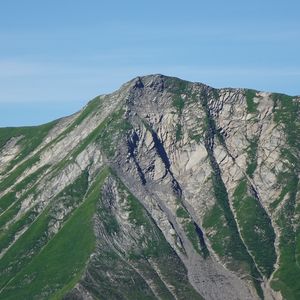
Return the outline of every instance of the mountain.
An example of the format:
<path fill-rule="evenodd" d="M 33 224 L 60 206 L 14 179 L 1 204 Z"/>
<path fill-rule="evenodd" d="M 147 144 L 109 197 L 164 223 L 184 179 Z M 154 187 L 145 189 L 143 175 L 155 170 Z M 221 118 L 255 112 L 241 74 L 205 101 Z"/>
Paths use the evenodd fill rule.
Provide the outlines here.
<path fill-rule="evenodd" d="M 152 75 L 133 79 L 114 93 L 97 97 L 76 114 L 41 126 L 0 129 L 0 299 L 221 299 L 300 299 L 300 200 L 299 191 L 300 117 L 300 98 L 245 89 L 215 89 L 200 83 L 194 83 L 160 75 Z"/>

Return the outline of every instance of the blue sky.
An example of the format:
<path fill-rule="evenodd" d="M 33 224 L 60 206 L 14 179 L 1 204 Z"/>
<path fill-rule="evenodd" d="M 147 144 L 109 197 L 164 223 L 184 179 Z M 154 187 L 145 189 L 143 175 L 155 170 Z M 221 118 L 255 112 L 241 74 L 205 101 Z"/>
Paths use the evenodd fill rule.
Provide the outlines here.
<path fill-rule="evenodd" d="M 292 0 L 266 0 L 238 1 L 234 0 L 186 1 L 167 0 L 137 1 L 92 1 L 70 0 L 59 1 L 12 0 L 0 2 L 0 126 L 14 126 L 40 124 L 76 111 L 96 95 L 110 92 L 116 89 L 123 83 L 138 75 L 157 73 L 175 76 L 189 80 L 202 82 L 217 87 L 245 87 L 296 95 L 300 95 L 300 1 Z"/>

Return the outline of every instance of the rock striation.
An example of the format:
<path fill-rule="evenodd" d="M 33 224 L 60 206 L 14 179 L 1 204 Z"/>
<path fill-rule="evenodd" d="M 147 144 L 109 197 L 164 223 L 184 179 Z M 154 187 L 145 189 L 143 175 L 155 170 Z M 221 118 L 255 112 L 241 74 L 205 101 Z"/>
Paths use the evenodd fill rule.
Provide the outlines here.
<path fill-rule="evenodd" d="M 299 193 L 300 117 L 300 97 L 296 97 L 245 89 L 215 89 L 200 83 L 195 83 L 161 75 L 149 75 L 131 80 L 114 93 L 97 97 L 76 114 L 41 126 L 0 129 L 0 299 L 229 299 L 300 299 L 300 198 Z"/>

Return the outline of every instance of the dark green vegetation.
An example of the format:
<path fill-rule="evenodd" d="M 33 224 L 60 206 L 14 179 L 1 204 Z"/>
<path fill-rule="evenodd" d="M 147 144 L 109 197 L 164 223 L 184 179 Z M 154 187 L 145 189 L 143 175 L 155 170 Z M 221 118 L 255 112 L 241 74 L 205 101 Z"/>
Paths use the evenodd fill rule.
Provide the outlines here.
<path fill-rule="evenodd" d="M 82 282 L 83 286 L 92 291 L 92 295 L 104 299 L 152 299 L 156 298 L 148 285 L 148 280 L 154 283 L 156 294 L 165 299 L 173 299 L 175 293 L 179 299 L 201 299 L 188 282 L 186 271 L 182 263 L 174 251 L 166 241 L 160 231 L 156 226 L 150 216 L 139 202 L 125 187 L 120 180 L 110 174 L 102 189 L 102 199 L 98 204 L 97 212 L 99 233 L 97 230 L 96 235 L 102 232 L 102 228 L 108 229 L 111 225 L 111 220 L 102 216 L 110 214 L 117 216 L 126 212 L 128 213 L 128 220 L 126 224 L 117 217 L 114 220 L 117 230 L 108 232 L 107 239 L 97 238 L 96 253 L 88 268 L 89 276 L 84 278 Z M 130 238 L 124 245 L 123 237 L 125 233 Z M 109 280 L 106 275 L 108 271 L 113 280 Z M 154 270 L 159 267 L 160 275 Z M 173 286 L 172 290 L 167 286 Z"/>
<path fill-rule="evenodd" d="M 116 146 L 122 135 L 129 131 L 132 127 L 132 126 L 124 117 L 123 119 L 124 111 L 121 109 L 113 113 L 105 120 L 103 124 L 101 124 L 102 129 L 99 136 L 99 141 L 103 149 L 106 153 L 108 157 L 113 157 L 115 153 L 116 147 Z"/>
<path fill-rule="evenodd" d="M 181 206 L 177 209 L 176 214 L 176 216 L 180 218 L 184 218 L 186 219 L 190 217 L 188 212 L 182 207 Z"/>
<path fill-rule="evenodd" d="M 300 166 L 299 154 L 300 144 L 299 134 L 300 132 L 300 123 L 299 119 L 300 103 L 298 99 L 298 101 L 293 97 L 281 94 L 273 94 L 274 106 L 274 120 L 279 124 L 283 125 L 287 140 L 287 147 L 283 149 L 282 153 L 283 157 L 288 160 L 292 169 L 299 172 Z"/>
<path fill-rule="evenodd" d="M 280 253 L 279 268 L 275 273 L 272 282 L 272 287 L 276 290 L 281 290 L 286 299 L 298 299 L 300 295 L 300 276 L 299 257 L 300 249 L 299 245 L 300 241 L 300 236 L 299 227 L 293 228 L 294 223 L 299 225 L 299 217 L 295 218 L 296 210 L 299 215 L 299 205 L 296 204 L 296 196 L 299 191 L 299 179 L 294 177 L 292 189 L 290 191 L 286 202 L 278 216 L 277 223 L 281 229 L 280 244 Z"/>
<path fill-rule="evenodd" d="M 183 134 L 182 129 L 182 125 L 180 124 L 176 124 L 176 141 L 182 140 L 181 139 Z"/>
<path fill-rule="evenodd" d="M 216 203 L 211 210 L 206 213 L 203 220 L 203 227 L 209 232 L 208 237 L 215 252 L 227 262 L 228 267 L 246 274 L 252 279 L 259 296 L 263 298 L 263 293 L 260 284 L 261 276 L 254 262 L 240 236 L 237 224 L 230 206 L 227 191 L 221 176 L 220 168 L 213 154 L 214 139 L 217 137 L 221 143 L 226 147 L 223 138 L 219 138 L 217 133 L 218 131 L 214 120 L 211 115 L 207 102 L 207 95 L 203 94 L 202 97 L 202 104 L 206 114 L 205 123 L 204 125 L 206 129 L 205 145 L 213 172 L 212 175 L 212 181 L 213 191 L 216 201 Z"/>
<path fill-rule="evenodd" d="M 253 138 L 253 139 L 249 141 L 249 146 L 247 150 L 248 158 L 248 165 L 246 171 L 246 172 L 252 179 L 255 169 L 256 171 L 257 165 L 257 154 L 258 140 L 257 138 Z"/>
<path fill-rule="evenodd" d="M 58 284 L 63 287 L 72 276 L 72 265 L 78 260 L 78 264 L 82 264 L 85 260 L 87 256 L 82 256 L 85 249 L 78 249 L 83 246 L 91 247 L 87 243 L 91 238 L 85 233 L 86 240 L 82 245 L 76 237 L 80 230 L 88 232 L 87 228 L 82 221 L 88 218 L 89 214 L 93 212 L 92 206 L 83 211 L 84 206 L 90 206 L 90 204 L 84 204 L 83 208 L 77 205 L 82 201 L 87 189 L 87 174 L 83 173 L 74 183 L 61 192 L 47 208 L 39 215 L 28 229 L 22 236 L 7 252 L 1 260 L 0 267 L 1 272 L 0 281 L 2 293 L 0 295 L 0 299 L 17 299 L 13 297 L 25 299 L 45 293 L 44 289 L 48 281 L 49 287 L 47 293 L 51 294 L 55 291 L 54 287 Z M 74 213 L 65 216 L 66 222 L 58 234 L 54 236 L 49 229 L 55 218 L 57 208 L 55 204 L 63 200 L 65 207 L 69 207 L 73 210 L 77 207 Z M 30 220 L 26 214 L 21 221 L 13 224 L 8 230 L 9 233 L 18 223 Z M 67 258 L 71 246 L 73 252 L 75 253 Z M 75 242 L 79 244 L 73 248 Z M 64 266 L 59 271 L 59 266 Z M 92 201 L 87 199 L 85 203 Z"/>
<path fill-rule="evenodd" d="M 275 234 L 272 227 L 270 219 L 255 197 L 251 196 L 246 180 L 242 180 L 238 185 L 234 193 L 234 199 L 233 203 L 236 214 L 237 220 L 241 233 L 243 239 L 247 247 L 254 258 L 259 270 L 264 276 L 268 277 L 272 274 L 276 260 L 276 254 L 274 245 L 275 239 Z"/>
<path fill-rule="evenodd" d="M 180 141 L 182 138 L 183 134 L 183 130 L 182 125 L 180 122 L 180 118 L 182 114 L 185 105 L 185 101 L 182 97 L 182 94 L 186 94 L 189 93 L 188 88 L 188 84 L 186 83 L 179 82 L 175 79 L 169 81 L 169 83 L 171 87 L 171 91 L 173 95 L 172 102 L 172 106 L 175 107 L 179 117 L 175 129 L 175 135 L 176 141 Z"/>
<path fill-rule="evenodd" d="M 165 86 L 168 91 L 172 93 L 178 95 L 187 93 L 190 86 L 190 82 L 176 78 L 177 77 L 167 77 L 165 80 Z"/>
<path fill-rule="evenodd" d="M 20 151 L 0 175 L 0 299 L 77 299 L 80 290 L 85 289 L 96 299 L 201 299 L 188 280 L 187 271 L 174 249 L 191 263 L 198 252 L 203 258 L 197 257 L 210 269 L 211 255 L 248 284 L 253 283 L 259 297 L 263 298 L 261 282 L 272 278 L 271 286 L 283 294 L 284 299 L 300 299 L 300 258 L 299 151 L 300 147 L 299 102 L 295 98 L 279 94 L 273 94 L 275 130 L 281 134 L 283 143 L 279 147 L 281 154 L 278 165 L 261 160 L 266 136 L 245 136 L 249 144 L 242 154 L 247 158 L 247 166 L 240 165 L 231 148 L 235 124 L 227 129 L 226 122 L 236 117 L 234 108 L 227 117 L 219 113 L 225 100 L 227 105 L 246 96 L 247 108 L 243 115 L 253 114 L 246 127 L 259 124 L 262 134 L 271 121 L 269 115 L 262 121 L 255 102 L 257 93 L 253 90 L 233 90 L 234 99 L 230 99 L 231 89 L 218 90 L 199 84 L 193 84 L 177 79 L 158 76 L 139 80 L 139 84 L 109 96 L 95 98 L 78 114 L 61 122 L 53 131 L 58 121 L 35 127 L 0 129 L 0 151 L 12 137 L 19 137 L 18 143 Z M 186 160 L 193 162 L 192 152 L 199 149 L 196 143 L 204 145 L 208 155 L 199 164 L 199 170 L 186 168 L 178 171 L 178 166 L 184 165 Z M 238 171 L 231 182 L 225 167 L 231 159 Z M 277 194 L 276 199 L 268 199 L 262 187 L 268 187 L 270 183 Z M 213 270 L 205 280 L 213 287 L 220 273 Z M 172 124 L 162 117 L 166 109 L 178 123 Z M 216 147 L 221 147 L 229 156 L 220 162 Z M 191 268 L 190 278 L 197 280 L 198 270 Z M 145 199 L 137 199 L 130 191 L 145 195 Z M 203 189 L 193 180 L 203 177 Z M 199 202 L 189 202 L 189 197 L 194 191 L 193 201 L 199 196 Z M 169 244 L 156 224 L 164 228 Z M 172 200 L 176 197 L 177 209 L 175 213 Z M 176 165 L 173 160 L 179 158 L 183 161 Z M 272 203 L 265 211 L 264 203 Z M 270 182 L 264 177 L 271 173 Z M 51 137 L 44 141 L 51 130 Z M 147 129 L 152 135 L 144 135 Z M 258 185 L 259 175 L 263 181 Z"/>
<path fill-rule="evenodd" d="M 172 103 L 173 105 L 177 110 L 180 116 L 182 113 L 182 111 L 184 107 L 184 101 L 180 95 L 176 95 L 174 98 Z"/>
<path fill-rule="evenodd" d="M 94 99 L 90 101 L 79 115 L 74 121 L 68 129 L 69 130 L 73 129 L 74 127 L 79 125 L 89 116 L 97 111 L 97 109 L 101 108 L 101 102 L 100 97 L 95 97 Z"/>
<path fill-rule="evenodd" d="M 189 89 L 189 82 L 180 80 L 177 78 L 168 78 L 166 81 L 166 88 L 167 86 L 169 92 L 173 94 L 172 103 L 173 107 L 175 107 L 179 115 L 179 117 L 182 113 L 183 109 L 185 105 L 185 101 L 182 97 L 182 95 L 190 94 Z"/>
<path fill-rule="evenodd" d="M 278 181 L 283 187 L 280 196 L 271 204 L 271 208 L 275 208 L 285 199 L 286 199 L 278 215 L 277 223 L 281 230 L 280 241 L 280 252 L 279 269 L 275 272 L 272 283 L 272 287 L 276 290 L 281 290 L 286 299 L 296 299 L 300 298 L 300 267 L 299 263 L 300 249 L 299 210 L 299 200 L 297 204 L 299 197 L 300 145 L 300 125 L 299 118 L 300 108 L 299 102 L 293 97 L 281 94 L 273 94 L 274 106 L 274 121 L 283 126 L 286 134 L 287 142 L 286 146 L 282 150 L 282 156 L 286 162 L 287 171 L 278 175 Z"/>
<path fill-rule="evenodd" d="M 249 89 L 247 89 L 246 91 L 245 89 L 245 94 L 246 98 L 247 106 L 248 113 L 256 113 L 258 104 L 254 102 L 254 99 L 256 95 L 257 91 Z"/>
<path fill-rule="evenodd" d="M 0 198 L 0 214 L 2 214 L 12 203 L 16 201 L 16 193 L 20 192 L 30 186 L 34 185 L 43 172 L 47 170 L 49 166 L 46 165 L 39 169 L 35 172 L 25 178 L 17 184 L 15 186 L 11 191 Z M 11 184 L 15 182 L 16 178 L 13 177 L 11 180 L 3 180 L 0 184 L 0 186 L 3 190 Z M 1 220 L 1 216 L 0 219 Z M 1 225 L 1 221 L 0 222 Z"/>
<path fill-rule="evenodd" d="M 28 127 L 10 128 L 0 128 L 0 149 L 5 145 L 7 141 L 13 137 L 22 137 L 18 141 L 18 145 L 20 145 L 21 150 L 19 155 L 11 162 L 7 169 L 11 168 L 19 162 L 28 155 L 39 146 L 45 137 L 48 133 L 57 123 L 57 121 L 54 121 L 47 124 L 39 126 Z"/>
<path fill-rule="evenodd" d="M 214 192 L 217 202 L 211 210 L 204 216 L 203 223 L 203 227 L 213 233 L 207 235 L 215 252 L 227 262 L 229 268 L 242 272 L 249 275 L 249 279 L 252 279 L 259 295 L 262 296 L 262 292 L 259 281 L 261 277 L 253 261 L 239 235 L 237 225 L 229 205 L 227 192 L 223 183 L 214 176 L 213 179 L 213 184 Z"/>
<path fill-rule="evenodd" d="M 192 244 L 194 248 L 199 254 L 205 258 L 209 256 L 209 252 L 204 241 L 202 234 L 198 226 L 193 220 L 185 208 L 181 206 L 179 206 L 176 211 L 176 216 L 181 219 L 182 219 L 181 222 L 188 238 Z"/>
<path fill-rule="evenodd" d="M 123 185 L 118 179 L 111 175 L 108 169 L 103 169 L 96 178 L 88 187 L 88 173 L 84 172 L 75 182 L 64 189 L 39 216 L 35 213 L 30 217 L 26 214 L 20 222 L 14 223 L 1 235 L 1 241 L 6 239 L 8 233 L 24 221 L 23 226 L 31 225 L 23 235 L 8 251 L 1 260 L 0 267 L 1 274 L 0 279 L 1 288 L 0 299 L 60 299 L 67 293 L 66 297 L 72 299 L 72 292 L 68 294 L 83 275 L 91 254 L 96 253 L 97 262 L 88 266 L 89 273 L 96 275 L 96 281 L 100 279 L 95 295 L 101 299 L 106 299 L 112 296 L 117 298 L 125 295 L 129 299 L 155 299 L 153 292 L 149 287 L 146 278 L 156 285 L 156 293 L 165 299 L 173 299 L 173 292 L 180 298 L 202 299 L 188 282 L 185 268 L 141 204 Z M 122 238 L 124 232 L 122 226 L 113 214 L 112 207 L 108 204 L 114 201 L 113 195 L 105 193 L 105 188 L 108 184 L 108 178 L 117 182 L 118 191 L 129 217 L 133 244 L 130 251 L 123 252 L 111 247 L 118 235 Z M 65 208 L 71 208 L 70 212 L 66 215 L 57 233 L 49 231 L 50 225 L 55 223 L 55 217 L 58 203 L 64 203 Z M 112 244 L 105 244 L 105 239 L 96 239 L 94 229 L 95 224 L 94 217 L 96 211 L 100 221 L 110 239 Z M 115 277 L 123 276 L 113 283 L 109 280 L 105 273 L 113 268 Z M 160 269 L 164 282 L 153 268 L 153 264 Z M 165 284 L 165 280 L 176 289 L 171 292 Z M 146 230 L 142 235 L 139 231 L 141 226 Z M 101 243 L 101 251 L 97 252 L 98 243 Z M 87 284 L 85 278 L 81 284 Z M 100 263 L 101 271 L 97 270 Z"/>
<path fill-rule="evenodd" d="M 20 153 L 12 160 L 3 173 L 4 174 L 19 163 L 19 165 L 6 177 L 0 182 L 0 191 L 2 191 L 13 185 L 20 175 L 26 170 L 31 167 L 40 160 L 39 154 L 41 153 L 42 149 L 25 161 L 22 161 L 31 154 L 42 142 L 51 129 L 57 124 L 59 120 L 57 120 L 46 124 L 38 126 L 14 128 L 0 128 L 0 149 L 13 137 L 21 137 L 17 144 L 20 145 Z M 83 120 L 89 116 L 89 114 L 95 113 L 95 111 L 101 104 L 98 97 L 89 102 L 85 108 L 66 129 L 54 139 L 44 146 L 43 149 L 47 148 L 64 137 L 68 133 L 74 129 L 77 126 L 83 122 Z"/>

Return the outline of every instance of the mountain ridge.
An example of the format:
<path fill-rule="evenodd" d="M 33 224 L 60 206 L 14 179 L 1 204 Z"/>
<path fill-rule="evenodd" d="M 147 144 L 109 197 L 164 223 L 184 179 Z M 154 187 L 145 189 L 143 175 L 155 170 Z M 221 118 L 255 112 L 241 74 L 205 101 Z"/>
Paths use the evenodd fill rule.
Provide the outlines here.
<path fill-rule="evenodd" d="M 149 78 L 157 76 L 169 78 L 174 78 L 172 79 L 184 81 L 201 85 L 217 90 L 249 90 L 262 92 L 272 94 L 277 94 L 298 98 L 300 97 L 300 95 L 296 94 L 297 95 L 292 95 L 288 93 L 284 93 L 279 91 L 278 92 L 274 92 L 265 90 L 259 90 L 254 88 L 234 87 L 228 87 L 230 86 L 217 88 L 211 85 L 202 82 L 185 80 L 175 76 L 170 76 L 159 73 L 155 73 L 153 74 L 137 76 L 133 78 L 125 83 L 121 85 L 119 89 L 137 80 L 139 80 L 145 78 Z M 92 100 L 89 101 L 79 110 L 66 116 L 59 117 L 53 120 L 44 123 L 33 125 L 27 125 L 25 124 L 21 126 L 4 126 L 0 127 L 0 129 L 5 129 L 5 128 L 9 129 L 22 128 L 30 128 L 37 127 L 48 124 L 53 122 L 58 121 L 67 117 L 70 117 L 77 114 L 78 113 L 88 105 Z M 100 95 L 95 97 L 95 98 L 103 96 L 109 95 L 112 93 L 108 93 L 104 94 L 100 94 Z"/>
<path fill-rule="evenodd" d="M 114 93 L 96 97 L 77 113 L 41 126 L 20 129 L 0 128 L 0 222 L 1 226 L 0 241 L 1 256 L 0 267 L 1 280 L 0 299 L 12 299 L 17 295 L 30 299 L 38 298 L 95 299 L 100 298 L 149 299 L 184 299 L 189 297 L 211 299 L 296 299 L 299 292 L 297 281 L 299 277 L 298 259 L 299 255 L 299 141 L 299 97 L 234 88 L 216 89 L 200 83 L 194 83 L 158 74 L 134 78 Z M 81 265 L 71 272 L 64 271 L 71 279 L 58 278 L 48 285 L 45 280 L 53 273 L 46 274 L 44 281 L 33 274 L 48 261 L 43 256 L 44 252 L 52 254 L 59 259 L 58 250 L 64 252 L 62 236 L 72 244 L 78 239 L 73 231 L 69 231 L 69 237 L 63 233 L 73 224 L 79 231 L 81 215 L 88 214 L 90 221 L 86 228 L 89 248 L 80 256 L 80 242 L 73 254 L 81 257 Z M 126 281 L 132 275 L 134 285 Z M 53 270 L 63 269 L 63 262 Z M 294 281 L 288 278 L 287 274 L 294 274 Z M 115 283 L 116 278 L 121 278 L 119 285 Z M 30 237 L 32 245 L 27 242 Z"/>

